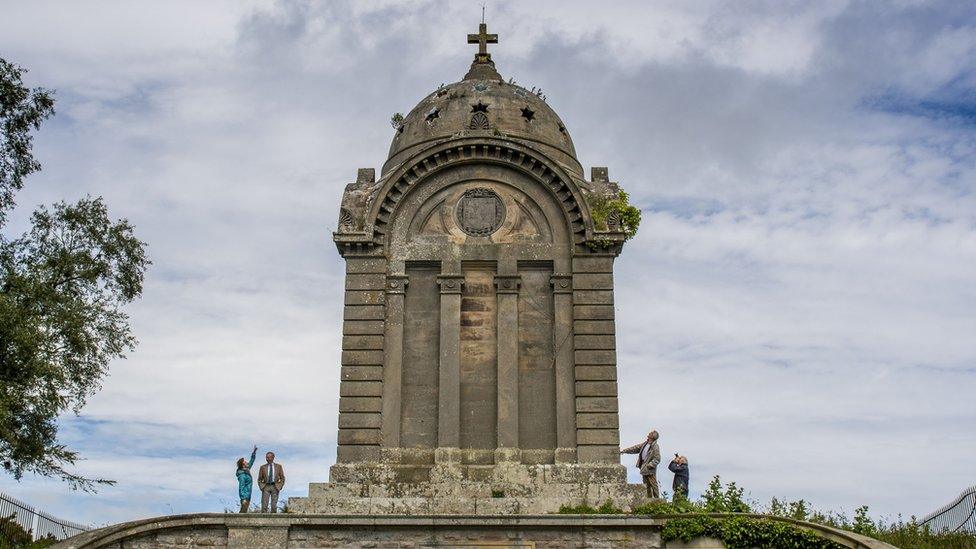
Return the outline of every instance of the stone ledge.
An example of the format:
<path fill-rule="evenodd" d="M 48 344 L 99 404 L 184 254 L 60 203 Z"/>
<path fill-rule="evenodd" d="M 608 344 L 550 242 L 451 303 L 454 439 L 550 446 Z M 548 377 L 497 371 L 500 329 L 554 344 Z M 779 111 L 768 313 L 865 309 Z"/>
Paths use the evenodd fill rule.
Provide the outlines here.
<path fill-rule="evenodd" d="M 228 547 L 340 546 L 334 537 L 341 534 L 348 546 L 350 537 L 358 536 L 362 545 L 352 542 L 351 546 L 373 546 L 377 536 L 395 534 L 405 543 L 401 547 L 430 546 L 431 537 L 445 538 L 442 546 L 465 546 L 471 544 L 457 541 L 497 537 L 506 537 L 498 546 L 509 546 L 534 540 L 537 547 L 557 547 L 571 536 L 578 541 L 581 535 L 602 547 L 632 547 L 639 537 L 642 547 L 661 547 L 660 531 L 668 521 L 690 515 L 637 516 L 629 515 L 559 515 L 483 516 L 460 515 L 396 516 L 260 514 L 241 515 L 213 513 L 169 516 L 123 523 L 80 534 L 53 546 L 57 549 L 95 549 L 120 546 L 126 540 L 151 538 L 148 546 L 155 546 L 155 536 L 176 530 L 212 530 L 216 527 L 226 529 Z M 810 530 L 852 549 L 893 549 L 891 545 L 847 531 L 790 519 L 750 514 L 744 516 L 776 520 Z M 182 546 L 199 548 L 189 538 Z M 727 518 L 735 515 L 711 514 L 712 518 Z M 207 538 L 205 546 L 214 546 L 213 539 Z M 321 544 L 309 545 L 313 539 L 321 539 Z M 401 536 L 414 536 L 411 541 Z"/>

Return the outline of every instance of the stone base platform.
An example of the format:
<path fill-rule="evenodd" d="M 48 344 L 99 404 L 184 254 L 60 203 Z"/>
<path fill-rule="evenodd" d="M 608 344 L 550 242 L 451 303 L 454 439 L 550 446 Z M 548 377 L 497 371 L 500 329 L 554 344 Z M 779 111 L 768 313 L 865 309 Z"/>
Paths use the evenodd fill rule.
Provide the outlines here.
<path fill-rule="evenodd" d="M 381 463 L 339 463 L 330 468 L 330 483 L 311 483 L 308 497 L 293 497 L 288 500 L 288 512 L 321 514 L 406 515 L 434 514 L 439 515 L 498 515 L 555 513 L 564 505 L 575 506 L 586 504 L 596 507 L 607 501 L 624 510 L 649 502 L 644 485 L 626 484 L 626 468 L 618 464 L 582 463 L 524 463 L 499 450 L 491 461 L 469 459 L 469 452 L 440 448 L 432 462 L 417 458 L 412 464 L 410 458 L 425 457 L 417 453 L 403 453 Z"/>
<path fill-rule="evenodd" d="M 721 542 L 696 539 L 690 546 L 679 542 L 662 543 L 661 532 L 666 523 L 676 517 L 660 516 L 656 517 L 611 515 L 485 516 L 337 516 L 278 514 L 197 514 L 162 517 L 119 524 L 80 534 L 53 546 L 54 549 L 201 548 L 362 548 L 429 549 L 433 548 L 496 549 L 506 548 L 567 549 L 599 548 L 604 549 L 644 548 L 657 549 L 722 548 Z M 890 545 L 856 534 L 820 525 L 779 518 L 772 518 L 809 530 L 851 549 L 893 549 Z M 717 518 L 729 515 L 712 515 Z"/>

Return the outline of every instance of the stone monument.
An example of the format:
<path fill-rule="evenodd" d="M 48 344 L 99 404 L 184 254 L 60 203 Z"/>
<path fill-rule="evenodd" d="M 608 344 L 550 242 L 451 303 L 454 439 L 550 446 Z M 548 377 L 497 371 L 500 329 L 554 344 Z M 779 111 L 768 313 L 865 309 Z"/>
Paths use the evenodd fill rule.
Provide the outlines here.
<path fill-rule="evenodd" d="M 333 239 L 346 263 L 337 462 L 330 470 L 330 482 L 311 484 L 308 498 L 290 498 L 289 509 L 307 513 L 362 514 L 516 514 L 556 512 L 561 505 L 598 504 L 610 499 L 624 509 L 642 501 L 643 487 L 627 484 L 619 453 L 613 285 L 613 263 L 627 237 L 615 210 L 596 212 L 597 206 L 622 195 L 605 168 L 594 167 L 587 181 L 567 129 L 539 92 L 502 79 L 486 47 L 498 39 L 481 24 L 479 33 L 467 38 L 480 47 L 464 79 L 429 93 L 406 117 L 394 119 L 395 135 L 378 180 L 372 168 L 359 169 L 356 181 L 346 186 Z"/>

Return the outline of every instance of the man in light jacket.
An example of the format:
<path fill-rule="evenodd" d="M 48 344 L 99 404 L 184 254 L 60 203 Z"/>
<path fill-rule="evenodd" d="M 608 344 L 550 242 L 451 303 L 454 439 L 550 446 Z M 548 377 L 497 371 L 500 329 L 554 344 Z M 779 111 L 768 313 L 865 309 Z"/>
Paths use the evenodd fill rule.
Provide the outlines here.
<path fill-rule="evenodd" d="M 277 503 L 280 492 L 285 482 L 285 477 L 282 465 L 274 462 L 275 454 L 269 451 L 266 455 L 267 463 L 261 466 L 259 471 L 258 482 L 259 487 L 262 493 L 262 498 L 261 513 L 269 512 L 269 501 L 270 503 L 270 512 L 273 513 L 277 512 Z"/>
<path fill-rule="evenodd" d="M 659 435 L 657 431 L 651 431 L 648 435 L 646 441 L 630 447 L 621 450 L 620 454 L 638 454 L 637 465 L 647 489 L 647 494 L 649 498 L 660 498 L 659 486 L 656 477 L 656 468 L 661 460 L 660 450 L 657 442 Z"/>

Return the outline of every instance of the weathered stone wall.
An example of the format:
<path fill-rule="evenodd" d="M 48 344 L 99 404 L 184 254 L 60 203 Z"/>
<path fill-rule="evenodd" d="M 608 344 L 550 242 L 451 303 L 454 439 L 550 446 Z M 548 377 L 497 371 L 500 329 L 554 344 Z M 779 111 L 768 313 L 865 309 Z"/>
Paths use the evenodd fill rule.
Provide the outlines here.
<path fill-rule="evenodd" d="M 289 497 L 288 508 L 294 512 L 316 514 L 400 514 L 405 515 L 526 514 L 557 513 L 561 507 L 603 503 L 609 500 L 617 507 L 626 510 L 648 503 L 644 486 L 627 484 L 625 469 L 619 465 L 593 464 L 523 464 L 519 449 L 499 449 L 494 452 L 492 463 L 472 464 L 486 458 L 483 449 L 383 449 L 383 463 L 361 463 L 337 464 L 330 469 L 330 483 L 311 483 L 308 497 Z"/>
<path fill-rule="evenodd" d="M 576 413 L 576 440 L 580 462 L 619 462 L 619 431 L 615 334 L 615 315 L 613 285 L 613 254 L 593 254 L 573 258 L 572 290 L 573 310 Z"/>
<path fill-rule="evenodd" d="M 662 544 L 660 533 L 669 518 L 660 517 L 560 515 L 508 517 L 373 517 L 353 516 L 335 517 L 284 514 L 275 515 L 200 514 L 196 515 L 180 515 L 120 524 L 81 534 L 55 545 L 55 549 L 197 548 L 201 547 L 254 548 L 381 548 L 385 547 L 408 548 L 448 547 L 453 548 L 513 548 L 534 547 L 538 549 L 589 548 L 619 549 L 628 548 L 722 548 L 720 541 L 704 539 L 688 544 L 677 542 Z M 846 547 L 862 549 L 893 549 L 893 546 L 859 535 L 823 526 L 784 519 L 776 519 L 809 529 Z"/>
<path fill-rule="evenodd" d="M 365 379 L 343 379 L 338 462 L 375 462 L 380 448 L 454 448 L 486 450 L 471 463 L 491 465 L 493 449 L 520 448 L 523 463 L 617 463 L 618 430 L 612 262 L 620 249 L 620 235 L 610 232 L 594 234 L 578 179 L 537 152 L 503 139 L 462 139 L 454 149 L 438 143 L 376 184 L 370 170 L 362 170 L 353 191 L 373 193 L 359 202 L 363 221 L 343 225 L 335 238 L 349 266 L 343 365 Z"/>
<path fill-rule="evenodd" d="M 386 258 L 350 255 L 346 259 L 346 270 L 339 409 L 337 462 L 378 460 L 381 441 L 382 400 L 386 308 L 387 262 Z"/>

